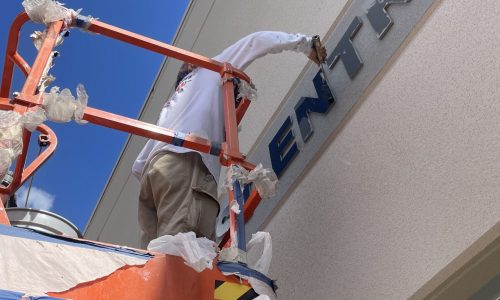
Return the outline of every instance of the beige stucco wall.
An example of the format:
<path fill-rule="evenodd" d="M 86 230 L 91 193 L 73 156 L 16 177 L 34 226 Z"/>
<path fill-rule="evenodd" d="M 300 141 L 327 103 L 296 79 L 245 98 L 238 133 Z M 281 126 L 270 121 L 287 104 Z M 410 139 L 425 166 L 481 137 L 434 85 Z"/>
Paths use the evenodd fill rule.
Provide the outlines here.
<path fill-rule="evenodd" d="M 321 156 L 264 228 L 272 234 L 274 243 L 271 277 L 279 279 L 279 296 L 284 299 L 406 299 L 500 219 L 500 36 L 500 1 L 489 0 L 473 3 L 463 0 L 442 0 L 436 5 L 414 34 L 351 114 L 338 134 L 331 139 Z M 347 1 L 229 1 L 200 1 L 193 1 L 176 41 L 179 46 L 210 57 L 245 34 L 258 30 L 280 30 L 325 36 Z M 145 140 L 134 137 L 126 147 L 86 231 L 87 238 L 136 246 L 138 241 L 136 217 L 137 182 L 129 173 L 132 162 Z M 303 56 L 291 53 L 263 58 L 246 70 L 259 88 L 259 99 L 247 112 L 240 135 L 242 151 L 249 151 L 307 63 Z M 165 95 L 170 93 L 178 63 L 167 60 L 142 114 L 143 119 L 154 122 Z"/>
<path fill-rule="evenodd" d="M 280 295 L 284 299 L 403 299 L 408 297 L 500 219 L 500 36 L 499 1 L 487 1 L 472 5 L 470 1 L 445 0 L 436 9 L 410 42 L 390 69 L 362 103 L 298 187 L 265 228 L 273 235 L 274 247 L 271 274 L 280 280 Z"/>

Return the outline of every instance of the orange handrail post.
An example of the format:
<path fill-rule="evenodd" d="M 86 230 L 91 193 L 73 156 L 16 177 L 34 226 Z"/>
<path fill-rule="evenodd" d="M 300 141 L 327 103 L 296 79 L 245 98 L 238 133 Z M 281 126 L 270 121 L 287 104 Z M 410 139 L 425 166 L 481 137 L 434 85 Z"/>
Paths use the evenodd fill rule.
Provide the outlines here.
<path fill-rule="evenodd" d="M 8 98 L 9 96 L 12 80 L 13 71 L 14 63 L 11 58 L 14 56 L 17 51 L 19 36 L 21 28 L 26 22 L 30 20 L 27 14 L 24 12 L 18 15 L 14 20 L 9 31 L 8 42 L 5 55 L 3 74 L 2 78 L 2 82 L 0 90 L 0 97 L 4 98 Z"/>

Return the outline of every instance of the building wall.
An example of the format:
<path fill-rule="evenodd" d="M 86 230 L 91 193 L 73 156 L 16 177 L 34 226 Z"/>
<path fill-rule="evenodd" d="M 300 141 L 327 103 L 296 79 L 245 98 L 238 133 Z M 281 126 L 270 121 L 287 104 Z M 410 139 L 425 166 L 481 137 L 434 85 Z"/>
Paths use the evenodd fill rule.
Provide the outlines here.
<path fill-rule="evenodd" d="M 500 21 L 494 16 L 500 11 L 500 4 L 494 0 L 471 6 L 467 1 L 444 0 L 431 14 L 388 71 L 368 95 L 289 198 L 277 212 L 265 228 L 273 237 L 274 247 L 271 274 L 280 279 L 283 299 L 403 299 L 409 296 L 449 262 L 500 220 L 500 160 L 499 83 L 500 77 L 499 37 Z"/>
<path fill-rule="evenodd" d="M 273 236 L 273 258 L 270 277 L 279 279 L 279 296 L 283 299 L 402 299 L 410 296 L 500 220 L 500 101 L 500 36 L 500 2 L 488 0 L 475 4 L 462 0 L 438 0 L 348 116 L 340 129 L 330 139 L 293 190 L 261 228 Z M 192 1 L 175 43 L 179 46 L 210 57 L 243 35 L 258 30 L 277 30 L 325 35 L 332 30 L 337 17 L 351 1 L 205 1 Z M 129 172 L 133 160 L 144 143 L 144 139 L 134 137 L 128 143 L 86 230 L 86 238 L 137 246 L 138 231 L 135 214 L 138 185 Z M 259 97 L 246 114 L 240 134 L 242 152 L 251 152 L 268 123 L 296 83 L 307 62 L 301 54 L 290 53 L 264 57 L 246 70 L 258 87 Z M 167 59 L 142 113 L 142 119 L 154 122 L 165 95 L 170 93 L 178 63 Z"/>

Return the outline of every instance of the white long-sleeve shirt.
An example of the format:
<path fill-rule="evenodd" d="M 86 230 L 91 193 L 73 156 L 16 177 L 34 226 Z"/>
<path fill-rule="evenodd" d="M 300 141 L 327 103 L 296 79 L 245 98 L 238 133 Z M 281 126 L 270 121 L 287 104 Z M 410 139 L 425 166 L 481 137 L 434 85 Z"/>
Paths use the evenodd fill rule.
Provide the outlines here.
<path fill-rule="evenodd" d="M 196 68 L 180 82 L 174 93 L 164 106 L 156 125 L 184 133 L 190 133 L 217 142 L 223 142 L 224 136 L 224 118 L 221 77 L 218 73 L 202 68 Z M 227 48 L 213 59 L 217 61 L 230 63 L 233 67 L 243 70 L 247 67 L 256 59 L 272 53 L 279 53 L 285 50 L 289 50 L 309 54 L 311 50 L 311 38 L 301 34 L 291 34 L 282 32 L 262 31 L 248 35 Z M 168 151 L 182 153 L 194 151 L 190 149 L 184 148 L 154 140 L 149 140 L 141 151 L 132 168 L 133 174 L 140 180 L 145 166 L 153 156 L 159 152 Z M 200 153 L 203 161 L 215 179 L 219 180 L 220 166 L 218 157 L 204 153 Z"/>

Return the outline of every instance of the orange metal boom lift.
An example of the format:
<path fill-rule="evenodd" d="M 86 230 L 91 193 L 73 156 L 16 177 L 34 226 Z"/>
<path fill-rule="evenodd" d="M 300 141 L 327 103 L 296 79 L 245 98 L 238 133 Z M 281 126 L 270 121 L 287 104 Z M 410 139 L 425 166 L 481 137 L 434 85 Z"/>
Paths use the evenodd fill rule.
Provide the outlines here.
<path fill-rule="evenodd" d="M 220 73 L 223 80 L 226 141 L 220 145 L 191 134 L 185 134 L 147 123 L 89 107 L 85 108 L 84 119 L 88 122 L 145 137 L 169 143 L 178 143 L 187 148 L 219 156 L 222 165 L 238 164 L 250 171 L 256 166 L 247 162 L 239 151 L 237 128 L 251 101 L 244 99 L 236 108 L 234 103 L 233 84 L 231 78 L 236 77 L 249 82 L 249 78 L 243 71 L 233 68 L 227 63 L 218 62 L 211 59 L 107 24 L 96 20 L 89 20 L 88 31 L 107 36 L 139 47 L 193 64 Z M 16 17 L 10 29 L 0 92 L 0 110 L 12 110 L 23 114 L 42 104 L 42 94 L 37 92 L 37 87 L 56 41 L 63 28 L 63 21 L 51 23 L 47 28 L 47 35 L 31 68 L 17 51 L 19 33 L 22 25 L 30 19 L 24 12 Z M 0 194 L 10 197 L 53 153 L 57 144 L 57 138 L 52 130 L 46 125 L 41 125 L 37 130 L 49 136 L 50 144 L 28 167 L 24 168 L 31 133 L 25 129 L 23 135 L 23 152 L 17 159 L 12 183 L 6 188 L 0 188 Z M 9 98 L 13 72 L 15 63 L 27 77 L 25 83 L 20 93 L 16 94 L 13 99 Z M 245 219 L 249 219 L 260 201 L 260 196 L 254 190 L 245 204 Z M 4 216 L 0 222 L 6 224 L 9 220 Z M 235 225 L 232 221 L 230 231 L 234 230 Z M 228 238 L 223 239 L 226 243 Z M 231 220 L 236 218 L 230 216 Z"/>
<path fill-rule="evenodd" d="M 239 150 L 237 127 L 250 104 L 250 100 L 244 99 L 235 107 L 233 87 L 233 78 L 238 78 L 250 83 L 250 78 L 242 71 L 229 65 L 155 40 L 84 16 L 78 16 L 69 27 L 77 27 L 127 43 L 219 73 L 223 83 L 224 109 L 226 141 L 219 143 L 190 134 L 186 134 L 90 107 L 85 108 L 83 119 L 91 123 L 180 146 L 206 153 L 219 156 L 221 164 L 226 166 L 236 163 L 249 171 L 256 166 L 248 162 Z M 30 19 L 24 11 L 16 17 L 10 29 L 0 92 L 0 110 L 14 110 L 22 115 L 43 104 L 42 94 L 37 91 L 42 76 L 58 37 L 66 29 L 63 21 L 57 21 L 47 25 L 47 34 L 31 67 L 17 51 L 20 29 Z M 0 195 L 3 200 L 11 196 L 55 151 L 57 144 L 57 137 L 49 127 L 42 124 L 36 129 L 48 137 L 49 146 L 25 168 L 26 159 L 31 133 L 24 128 L 23 135 L 23 150 L 16 160 L 12 183 L 7 187 L 0 187 Z M 235 201 L 244 206 L 244 214 L 236 214 L 230 210 L 230 229 L 221 242 L 221 246 L 229 247 L 231 241 L 238 240 L 237 245 L 240 250 L 245 251 L 245 233 L 244 224 L 253 214 L 261 199 L 255 189 L 245 202 L 240 192 L 236 195 L 229 189 L 229 206 Z M 21 91 L 10 97 L 14 64 L 21 69 L 26 79 Z M 0 224 L 10 225 L 2 201 L 0 201 Z"/>

